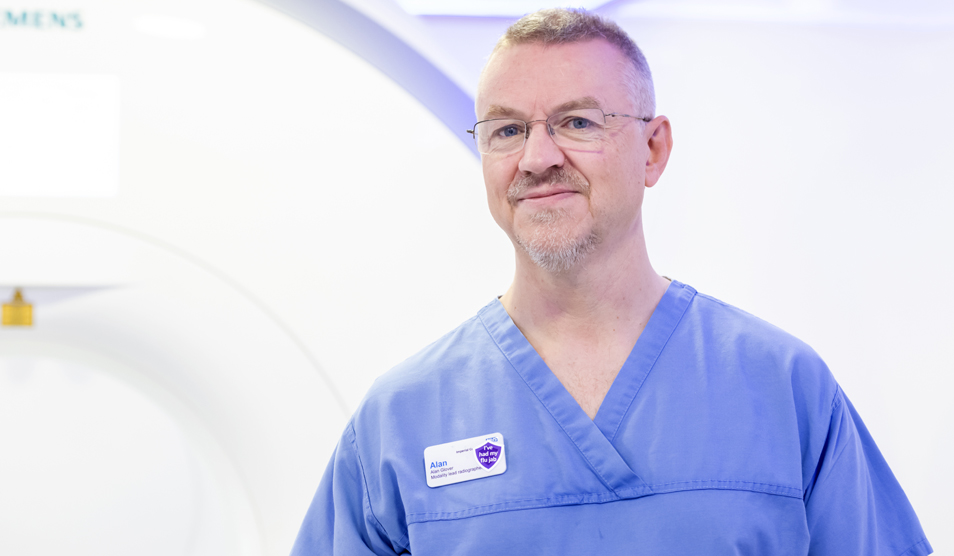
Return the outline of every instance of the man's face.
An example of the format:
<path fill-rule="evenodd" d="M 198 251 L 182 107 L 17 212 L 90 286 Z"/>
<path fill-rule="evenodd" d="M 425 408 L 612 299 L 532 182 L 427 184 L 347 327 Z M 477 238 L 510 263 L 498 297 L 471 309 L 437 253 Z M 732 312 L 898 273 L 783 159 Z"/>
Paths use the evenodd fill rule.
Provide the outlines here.
<path fill-rule="evenodd" d="M 543 122 L 534 124 L 523 149 L 513 154 L 482 154 L 482 166 L 492 216 L 518 248 L 518 256 L 525 256 L 547 270 L 560 271 L 573 267 L 595 250 L 618 247 L 640 228 L 640 206 L 646 181 L 646 163 L 649 150 L 642 123 L 632 118 L 607 118 L 607 139 L 584 150 L 557 147 Z M 486 67 L 479 86 L 476 105 L 478 119 L 507 118 L 537 121 L 569 108 L 601 108 L 604 112 L 648 116 L 635 113 L 633 94 L 624 77 L 630 73 L 630 63 L 618 49 L 602 39 L 547 47 L 537 43 L 510 46 L 495 53 Z"/>

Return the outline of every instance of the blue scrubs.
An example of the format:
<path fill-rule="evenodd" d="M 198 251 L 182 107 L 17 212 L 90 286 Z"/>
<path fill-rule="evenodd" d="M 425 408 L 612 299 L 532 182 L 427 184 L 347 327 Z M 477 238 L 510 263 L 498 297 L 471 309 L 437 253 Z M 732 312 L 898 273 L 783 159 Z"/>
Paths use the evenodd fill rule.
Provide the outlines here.
<path fill-rule="evenodd" d="M 856 412 L 820 358 L 805 344 L 767 323 L 674 281 L 660 302 L 594 418 L 590 420 L 511 321 L 503 306 L 495 299 L 470 320 L 377 380 L 344 432 L 295 543 L 293 555 L 412 554 L 418 556 L 533 554 L 760 555 L 926 555 L 933 552 L 907 499 Z M 427 487 L 423 454 L 425 447 L 497 432 L 505 437 L 506 473 L 436 488 Z"/>

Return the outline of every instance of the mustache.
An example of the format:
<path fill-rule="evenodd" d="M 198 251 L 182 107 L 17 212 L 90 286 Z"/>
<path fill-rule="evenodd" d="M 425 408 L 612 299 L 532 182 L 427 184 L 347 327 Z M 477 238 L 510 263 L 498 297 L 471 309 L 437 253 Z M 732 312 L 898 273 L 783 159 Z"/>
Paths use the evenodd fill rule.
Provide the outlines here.
<path fill-rule="evenodd" d="M 508 188 L 507 195 L 508 202 L 512 205 L 516 205 L 517 201 L 530 189 L 540 185 L 557 183 L 572 188 L 587 197 L 589 193 L 589 183 L 582 175 L 562 167 L 552 167 L 540 174 L 525 174 L 515 179 Z"/>

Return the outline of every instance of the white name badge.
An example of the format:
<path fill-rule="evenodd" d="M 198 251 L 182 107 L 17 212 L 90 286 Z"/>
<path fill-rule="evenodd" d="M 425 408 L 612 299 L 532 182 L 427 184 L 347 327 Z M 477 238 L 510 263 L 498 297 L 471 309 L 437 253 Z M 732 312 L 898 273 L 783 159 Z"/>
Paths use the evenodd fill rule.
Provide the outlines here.
<path fill-rule="evenodd" d="M 428 447 L 424 451 L 425 474 L 428 486 L 432 488 L 501 474 L 506 471 L 506 462 L 503 436 L 499 432 Z"/>

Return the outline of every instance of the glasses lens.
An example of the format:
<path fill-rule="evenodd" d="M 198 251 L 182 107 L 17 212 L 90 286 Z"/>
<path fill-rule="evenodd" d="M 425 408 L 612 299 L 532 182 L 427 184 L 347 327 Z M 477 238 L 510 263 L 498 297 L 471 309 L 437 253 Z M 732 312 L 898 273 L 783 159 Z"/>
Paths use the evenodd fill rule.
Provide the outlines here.
<path fill-rule="evenodd" d="M 483 154 L 508 154 L 520 150 L 523 146 L 526 135 L 526 123 L 520 120 L 502 119 L 479 122 L 475 127 L 475 138 L 477 143 L 478 151 Z"/>
<path fill-rule="evenodd" d="M 578 109 L 551 115 L 547 120 L 547 124 L 553 131 L 554 139 L 558 144 L 569 145 L 575 145 L 601 142 L 605 135 L 605 118 L 603 112 L 599 109 Z"/>

